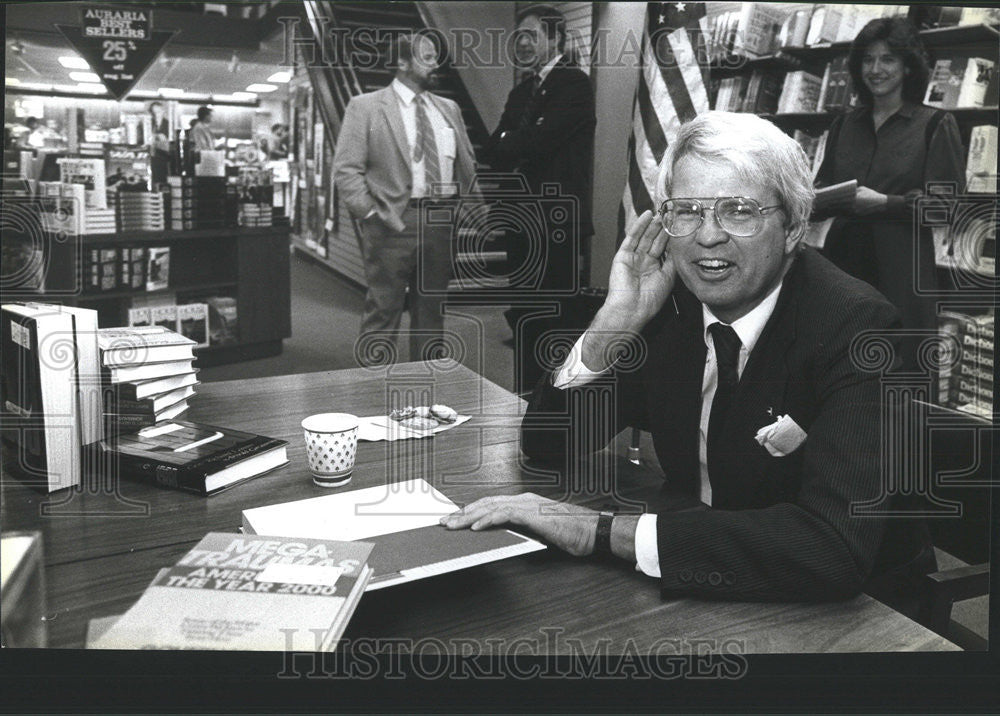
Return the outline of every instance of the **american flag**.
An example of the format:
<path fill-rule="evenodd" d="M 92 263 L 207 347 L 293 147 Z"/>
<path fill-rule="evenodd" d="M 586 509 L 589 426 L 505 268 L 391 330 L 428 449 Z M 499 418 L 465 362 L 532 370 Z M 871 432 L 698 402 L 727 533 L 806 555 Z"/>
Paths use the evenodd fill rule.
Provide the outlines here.
<path fill-rule="evenodd" d="M 633 104 L 633 123 L 628 148 L 628 181 L 623 194 L 619 236 L 623 235 L 624 227 L 637 215 L 652 207 L 659 166 L 668 145 L 674 138 L 682 123 L 709 109 L 706 40 L 708 34 L 704 2 L 648 3 L 640 59 L 640 76 Z"/>

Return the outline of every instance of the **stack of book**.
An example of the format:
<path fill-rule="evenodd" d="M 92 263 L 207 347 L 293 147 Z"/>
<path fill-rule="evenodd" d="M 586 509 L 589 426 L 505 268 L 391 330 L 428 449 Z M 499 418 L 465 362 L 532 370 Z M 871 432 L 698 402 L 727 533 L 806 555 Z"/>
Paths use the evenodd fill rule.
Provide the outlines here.
<path fill-rule="evenodd" d="M 134 432 L 162 420 L 173 419 L 185 411 L 198 383 L 193 365 L 195 341 L 160 326 L 99 329 L 97 336 L 105 385 L 103 415 L 106 437 Z"/>
<path fill-rule="evenodd" d="M 950 366 L 940 371 L 939 400 L 941 405 L 988 418 L 993 415 L 994 379 L 994 315 L 992 311 L 984 315 L 974 316 L 954 311 L 942 311 L 939 318 L 939 333 L 954 338 L 945 343 L 945 349 L 951 348 L 960 352 L 952 361 L 946 361 Z"/>
<path fill-rule="evenodd" d="M 164 196 L 157 192 L 133 191 L 120 191 L 114 195 L 117 199 L 117 214 L 120 231 L 158 231 L 166 228 L 164 217 Z"/>
<path fill-rule="evenodd" d="M 106 234 L 112 234 L 117 232 L 115 213 L 114 209 L 102 209 L 86 208 L 84 212 L 84 220 L 83 233 L 87 235 Z"/>
<path fill-rule="evenodd" d="M 226 202 L 227 190 L 225 177 L 169 176 L 168 183 L 170 188 L 169 221 L 171 230 L 186 230 L 206 228 L 216 228 L 225 226 L 227 210 Z"/>
<path fill-rule="evenodd" d="M 169 649 L 293 651 L 334 651 L 365 590 L 373 570 L 368 563 L 374 545 L 370 543 L 209 533 L 173 567 L 161 570 L 136 603 L 112 625 L 101 623 L 102 632 L 98 635 L 92 625 L 88 638 L 88 648 L 123 649 Z"/>

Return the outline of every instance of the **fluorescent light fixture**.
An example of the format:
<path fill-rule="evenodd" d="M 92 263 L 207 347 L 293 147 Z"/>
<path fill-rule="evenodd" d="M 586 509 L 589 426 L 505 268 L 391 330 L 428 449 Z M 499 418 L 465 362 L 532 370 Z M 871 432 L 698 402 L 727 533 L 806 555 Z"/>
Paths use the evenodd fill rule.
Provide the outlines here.
<path fill-rule="evenodd" d="M 269 84 L 256 83 L 248 86 L 246 89 L 248 92 L 259 93 L 267 93 L 275 91 L 279 88 L 275 85 Z"/>
<path fill-rule="evenodd" d="M 269 77 L 267 79 L 268 82 L 284 83 L 288 83 L 292 77 L 292 73 L 289 71 L 280 71 L 273 74 Z"/>
<path fill-rule="evenodd" d="M 157 91 L 161 96 L 168 97 L 180 97 L 184 95 L 185 91 L 181 89 L 176 88 L 164 87 L 160 87 Z"/>
<path fill-rule="evenodd" d="M 232 95 L 233 99 L 239 101 L 253 101 L 257 99 L 257 95 L 252 92 L 233 92 Z"/>
<path fill-rule="evenodd" d="M 5 77 L 5 84 L 11 86 L 16 86 L 22 84 L 20 80 L 16 78 L 12 77 Z"/>
<path fill-rule="evenodd" d="M 71 80 L 82 83 L 100 83 L 100 78 L 96 73 L 76 71 L 68 73 Z"/>
<path fill-rule="evenodd" d="M 64 67 L 68 69 L 81 70 L 90 70 L 89 64 L 83 59 L 77 56 L 60 56 L 57 61 Z"/>
<path fill-rule="evenodd" d="M 96 93 L 102 94 L 105 93 L 106 89 L 104 85 L 99 83 L 80 83 L 76 86 L 80 91 Z"/>

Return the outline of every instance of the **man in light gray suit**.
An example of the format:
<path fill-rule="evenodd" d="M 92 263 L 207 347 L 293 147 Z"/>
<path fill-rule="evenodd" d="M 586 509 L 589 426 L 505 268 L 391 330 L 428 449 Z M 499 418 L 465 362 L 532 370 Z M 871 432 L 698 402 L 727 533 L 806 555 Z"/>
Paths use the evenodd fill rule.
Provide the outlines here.
<path fill-rule="evenodd" d="M 400 36 L 396 44 L 398 62 L 394 81 L 383 89 L 353 97 L 346 110 L 338 140 L 333 164 L 335 181 L 353 217 L 360 220 L 367 289 L 360 341 L 373 332 L 390 332 L 394 341 L 399 329 L 406 291 L 409 287 L 411 361 L 430 356 L 443 328 L 442 302 L 451 273 L 451 237 L 454 226 L 420 221 L 436 209 L 435 217 L 446 215 L 449 208 L 454 216 L 460 197 L 474 197 L 475 162 L 472 147 L 457 103 L 432 93 L 438 53 L 430 37 L 418 34 Z M 364 347 L 357 353 L 364 364 L 375 358 Z"/>

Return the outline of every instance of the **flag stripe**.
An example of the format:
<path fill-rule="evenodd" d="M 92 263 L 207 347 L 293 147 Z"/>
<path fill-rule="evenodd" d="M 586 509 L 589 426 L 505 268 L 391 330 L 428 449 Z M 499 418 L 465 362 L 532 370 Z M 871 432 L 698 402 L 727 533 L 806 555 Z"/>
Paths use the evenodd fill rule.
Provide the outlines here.
<path fill-rule="evenodd" d="M 639 111 L 642 117 L 642 125 L 650 148 L 658 161 L 662 158 L 667 146 L 667 140 L 659 120 L 659 116 L 650 99 L 649 88 L 644 77 L 641 77 L 638 83 L 637 92 Z"/>
<path fill-rule="evenodd" d="M 692 102 L 682 73 L 678 66 L 677 60 L 670 41 L 662 34 L 658 41 L 657 52 L 662 54 L 663 63 L 661 63 L 659 69 L 675 109 L 677 116 L 682 124 L 696 116 L 697 112 Z"/>

